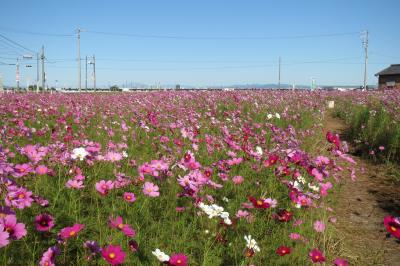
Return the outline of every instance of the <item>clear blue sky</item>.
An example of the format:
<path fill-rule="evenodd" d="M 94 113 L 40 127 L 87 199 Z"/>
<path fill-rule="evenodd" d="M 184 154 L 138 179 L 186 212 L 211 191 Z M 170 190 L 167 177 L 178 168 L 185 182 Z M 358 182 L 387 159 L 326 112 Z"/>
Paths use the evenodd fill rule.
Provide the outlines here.
<path fill-rule="evenodd" d="M 28 33 L 45 33 L 72 34 L 79 25 L 83 30 L 81 37 L 81 57 L 96 54 L 97 82 L 101 87 L 111 84 L 122 84 L 126 81 L 143 83 L 152 85 L 158 82 L 162 84 L 221 85 L 253 83 L 278 83 L 278 57 L 282 56 L 282 83 L 310 84 L 310 77 L 315 77 L 317 84 L 363 84 L 363 50 L 360 34 L 354 34 L 313 38 L 273 38 L 312 35 L 361 32 L 366 29 L 370 31 L 369 46 L 370 51 L 368 77 L 368 84 L 377 84 L 374 74 L 392 63 L 400 63 L 400 24 L 399 19 L 400 1 L 335 0 L 283 1 L 219 1 L 213 0 L 191 1 L 48 1 L 24 1 L 14 0 L 1 3 L 0 34 L 36 52 L 44 43 L 48 62 L 46 68 L 48 83 L 54 85 L 56 79 L 61 86 L 77 86 L 76 36 L 48 36 Z M 12 48 L 0 37 L 0 63 L 15 63 L 14 57 L 24 53 L 22 49 Z M 0 72 L 6 85 L 15 85 L 15 66 L 0 65 Z M 36 64 L 31 69 L 21 66 L 21 84 L 25 85 L 27 79 L 36 80 Z M 130 36 L 96 34 L 89 31 L 134 34 Z M 83 60 L 82 69 L 82 86 L 84 86 L 85 65 Z M 226 37 L 250 37 L 249 39 L 222 39 Z M 171 37 L 177 36 L 185 38 L 158 38 L 162 36 Z M 272 37 L 261 39 L 251 39 L 251 37 Z M 148 38 L 149 34 L 157 38 Z"/>

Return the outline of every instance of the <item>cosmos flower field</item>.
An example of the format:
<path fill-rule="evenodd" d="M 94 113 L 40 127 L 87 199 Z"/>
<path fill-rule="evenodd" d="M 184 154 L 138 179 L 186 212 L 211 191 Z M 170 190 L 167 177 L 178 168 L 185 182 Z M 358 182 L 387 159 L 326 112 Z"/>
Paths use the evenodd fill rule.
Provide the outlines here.
<path fill-rule="evenodd" d="M 5 265 L 285 265 L 305 265 L 324 263 L 331 265 L 349 265 L 335 247 L 335 210 L 336 192 L 342 181 L 356 179 L 355 161 L 347 153 L 347 144 L 334 133 L 324 129 L 324 118 L 327 114 L 326 100 L 339 97 L 333 93 L 298 91 L 203 91 L 195 92 L 171 91 L 166 92 L 109 93 L 99 94 L 0 94 L 0 264 Z M 392 219 L 392 228 L 400 227 L 397 220 Z"/>

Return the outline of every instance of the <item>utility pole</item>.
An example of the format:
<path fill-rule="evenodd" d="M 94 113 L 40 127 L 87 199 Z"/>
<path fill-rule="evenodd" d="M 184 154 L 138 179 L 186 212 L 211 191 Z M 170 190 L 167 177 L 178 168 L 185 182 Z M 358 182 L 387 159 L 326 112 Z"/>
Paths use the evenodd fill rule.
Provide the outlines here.
<path fill-rule="evenodd" d="M 39 90 L 39 53 L 36 53 L 37 65 L 37 72 L 36 87 L 36 91 L 38 94 Z"/>
<path fill-rule="evenodd" d="M 95 55 L 93 55 L 93 73 L 94 87 L 94 91 L 96 91 L 96 68 L 95 63 L 96 65 L 95 60 Z"/>
<path fill-rule="evenodd" d="M 81 30 L 78 26 L 77 33 L 77 54 L 78 70 L 78 85 L 79 93 L 81 90 L 81 68 L 80 51 L 80 34 Z"/>
<path fill-rule="evenodd" d="M 367 88 L 367 71 L 368 53 L 368 30 L 367 30 L 364 32 L 363 45 L 365 53 L 364 71 L 364 77 L 363 90 L 366 90 Z"/>
<path fill-rule="evenodd" d="M 44 61 L 45 58 L 44 53 L 44 46 L 42 46 L 41 60 L 42 70 L 42 81 L 41 79 L 42 83 L 41 81 L 42 85 L 42 90 L 45 91 L 45 76 Z"/>
<path fill-rule="evenodd" d="M 19 91 L 19 83 L 20 79 L 19 66 L 19 60 L 17 57 L 16 70 L 16 79 L 17 87 L 17 91 Z"/>
<path fill-rule="evenodd" d="M 87 92 L 87 57 L 86 55 L 85 62 L 85 89 Z"/>
<path fill-rule="evenodd" d="M 281 86 L 281 57 L 279 57 L 279 66 L 278 81 L 278 87 L 280 90 Z"/>

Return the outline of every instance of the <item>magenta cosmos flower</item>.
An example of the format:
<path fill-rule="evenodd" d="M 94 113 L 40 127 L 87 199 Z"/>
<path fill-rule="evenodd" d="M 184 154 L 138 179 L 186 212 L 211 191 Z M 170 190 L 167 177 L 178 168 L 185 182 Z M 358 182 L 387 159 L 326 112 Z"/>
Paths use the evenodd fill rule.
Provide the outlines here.
<path fill-rule="evenodd" d="M 125 192 L 123 196 L 124 200 L 131 203 L 135 201 L 136 201 L 136 197 L 135 197 L 134 193 L 129 192 Z"/>
<path fill-rule="evenodd" d="M 282 256 L 289 255 L 291 252 L 291 248 L 286 246 L 281 246 L 276 250 L 276 254 L 280 255 L 278 256 Z"/>
<path fill-rule="evenodd" d="M 400 217 L 386 216 L 384 219 L 384 224 L 388 233 L 389 233 L 398 239 L 400 239 Z"/>
<path fill-rule="evenodd" d="M 6 218 L 1 219 L 0 222 L 3 226 L 5 231 L 7 231 L 9 233 L 9 237 L 16 240 L 20 239 L 26 235 L 27 234 L 27 230 L 25 229 L 25 225 L 22 223 L 17 223 L 17 220 L 15 215 L 8 215 L 4 217 Z"/>
<path fill-rule="evenodd" d="M 1 248 L 8 245 L 9 243 L 9 233 L 6 231 L 5 230 L 4 225 L 0 224 L 0 248 Z"/>
<path fill-rule="evenodd" d="M 102 180 L 98 182 L 95 185 L 96 190 L 103 196 L 107 195 L 108 191 L 114 188 L 114 184 L 113 181 L 109 180 L 108 181 Z"/>
<path fill-rule="evenodd" d="M 113 220 L 110 216 L 109 221 L 110 227 L 118 229 L 122 231 L 126 236 L 131 237 L 135 237 L 136 233 L 136 231 L 128 224 L 123 224 L 123 220 L 121 216 L 118 216 L 114 219 Z"/>
<path fill-rule="evenodd" d="M 346 260 L 341 258 L 338 258 L 334 260 L 334 265 L 337 266 L 347 266 L 349 265 L 347 261 Z"/>
<path fill-rule="evenodd" d="M 35 217 L 35 222 L 36 230 L 41 231 L 50 231 L 54 226 L 54 219 L 51 215 L 47 214 L 40 214 Z"/>
<path fill-rule="evenodd" d="M 309 255 L 313 263 L 320 263 L 325 262 L 325 258 L 321 251 L 318 250 L 318 249 L 314 249 L 310 251 Z"/>
<path fill-rule="evenodd" d="M 179 253 L 177 254 L 172 254 L 170 257 L 169 264 L 173 266 L 187 266 L 187 256 L 185 254 Z"/>
<path fill-rule="evenodd" d="M 82 224 L 75 224 L 71 227 L 66 227 L 62 229 L 61 228 L 60 235 L 63 239 L 67 239 L 73 237 L 75 237 L 84 227 L 84 225 Z"/>
<path fill-rule="evenodd" d="M 151 197 L 158 197 L 160 195 L 159 191 L 159 187 L 156 185 L 150 182 L 145 182 L 145 183 L 143 187 L 143 193 L 148 196 Z"/>
<path fill-rule="evenodd" d="M 102 249 L 102 257 L 110 264 L 114 266 L 114 265 L 118 265 L 123 263 L 125 259 L 126 253 L 124 252 L 123 251 L 120 246 L 116 246 L 110 245 L 107 247 Z"/>

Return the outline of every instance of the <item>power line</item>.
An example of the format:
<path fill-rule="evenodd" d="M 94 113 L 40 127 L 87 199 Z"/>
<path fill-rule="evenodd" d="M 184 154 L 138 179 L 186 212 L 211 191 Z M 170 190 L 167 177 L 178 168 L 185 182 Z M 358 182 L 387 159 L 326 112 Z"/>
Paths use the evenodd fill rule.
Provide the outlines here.
<path fill-rule="evenodd" d="M 127 37 L 141 38 L 146 39 L 170 39 L 193 40 L 261 40 L 284 39 L 300 39 L 323 38 L 336 37 L 341 36 L 358 35 L 361 33 L 359 32 L 332 33 L 324 34 L 301 35 L 283 36 L 226 36 L 222 37 L 210 36 L 192 36 L 170 35 L 159 35 L 147 34 L 125 33 L 100 31 L 85 30 L 86 33 L 104 35 L 118 36 Z"/>
<path fill-rule="evenodd" d="M 1 34 L 0 33 L 0 37 L 1 37 L 11 43 L 12 43 L 17 46 L 24 49 L 25 50 L 33 53 L 37 53 L 36 52 L 16 42 Z"/>
<path fill-rule="evenodd" d="M 70 37 L 74 35 L 72 34 L 68 34 L 50 33 L 36 32 L 24 30 L 16 29 L 12 28 L 0 27 L 1 30 L 9 32 L 15 34 L 22 34 L 35 35 L 42 36 L 59 37 Z"/>

